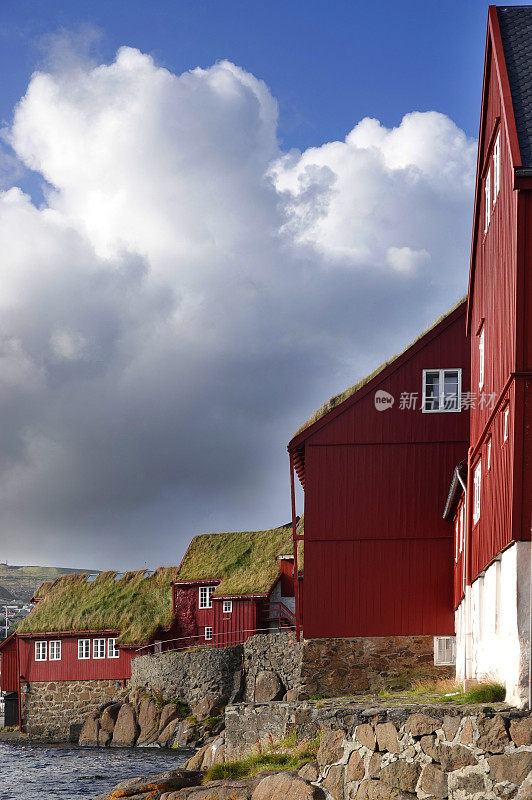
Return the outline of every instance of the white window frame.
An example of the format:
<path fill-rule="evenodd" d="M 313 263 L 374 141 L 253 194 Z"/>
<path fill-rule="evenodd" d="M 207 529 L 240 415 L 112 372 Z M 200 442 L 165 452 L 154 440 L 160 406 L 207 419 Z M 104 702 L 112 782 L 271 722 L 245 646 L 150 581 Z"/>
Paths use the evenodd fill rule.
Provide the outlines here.
<path fill-rule="evenodd" d="M 495 205 L 500 189 L 500 129 L 496 137 L 494 145 L 493 155 L 494 182 L 493 187 L 493 206 Z"/>
<path fill-rule="evenodd" d="M 199 609 L 203 610 L 206 609 L 212 609 L 212 594 L 214 593 L 216 586 L 200 586 L 199 589 L 198 601 L 199 603 Z"/>
<path fill-rule="evenodd" d="M 479 522 L 481 511 L 481 494 L 482 472 L 482 459 L 479 459 L 474 469 L 474 486 L 473 509 L 473 523 L 475 524 Z"/>
<path fill-rule="evenodd" d="M 223 600 L 223 613 L 232 613 L 233 609 L 233 605 L 232 600 Z"/>
<path fill-rule="evenodd" d="M 107 643 L 107 651 L 109 659 L 116 659 L 120 657 L 120 653 L 116 645 L 117 637 L 111 637 L 113 638 L 108 638 Z"/>
<path fill-rule="evenodd" d="M 61 640 L 51 640 L 48 645 L 49 657 L 50 661 L 61 661 Z"/>
<path fill-rule="evenodd" d="M 464 542 L 464 536 L 465 514 L 465 503 L 462 503 L 461 507 L 460 516 L 460 541 L 459 550 L 460 554 L 462 554 Z"/>
<path fill-rule="evenodd" d="M 93 659 L 98 660 L 105 659 L 106 649 L 106 642 L 105 638 L 94 638 L 93 641 Z"/>
<path fill-rule="evenodd" d="M 82 639 L 78 639 L 78 660 L 89 660 L 91 651 L 91 640 L 87 638 Z"/>
<path fill-rule="evenodd" d="M 48 644 L 46 640 L 39 640 L 35 642 L 35 660 L 40 662 L 47 661 L 47 646 Z"/>
<path fill-rule="evenodd" d="M 491 216 L 491 168 L 489 168 L 485 177 L 484 190 L 485 219 L 484 233 L 487 233 L 489 227 Z"/>
<path fill-rule="evenodd" d="M 453 636 L 434 636 L 434 662 L 435 666 L 453 666 L 456 662 L 456 638 Z"/>
<path fill-rule="evenodd" d="M 487 466 L 486 471 L 490 471 L 491 469 L 491 461 L 492 443 L 492 439 L 491 435 L 490 435 L 487 442 Z"/>
<path fill-rule="evenodd" d="M 204 635 L 205 641 L 212 641 L 213 639 L 213 627 L 211 626 L 206 626 L 204 630 Z"/>
<path fill-rule="evenodd" d="M 483 389 L 485 377 L 485 326 L 483 323 L 481 330 L 479 334 L 478 348 L 479 356 L 479 380 L 478 382 L 479 390 Z"/>
<path fill-rule="evenodd" d="M 455 532 L 455 563 L 458 561 L 459 553 L 460 526 L 460 518 L 457 514 L 455 521 L 454 534 Z"/>
<path fill-rule="evenodd" d="M 451 368 L 439 369 L 436 368 L 432 369 L 423 369 L 422 398 L 422 413 L 457 413 L 461 412 L 462 379 L 462 368 Z M 444 390 L 444 383 L 445 373 L 452 372 L 457 373 L 458 377 L 457 387 L 458 389 L 457 404 L 457 408 L 446 408 L 442 407 L 445 399 Z M 439 373 L 439 381 L 440 393 L 438 399 L 439 408 L 435 409 L 426 407 L 427 400 L 426 391 L 426 376 L 430 373 Z"/>
<path fill-rule="evenodd" d="M 509 412 L 510 408 L 508 403 L 503 412 L 503 443 L 507 442 L 509 437 Z"/>

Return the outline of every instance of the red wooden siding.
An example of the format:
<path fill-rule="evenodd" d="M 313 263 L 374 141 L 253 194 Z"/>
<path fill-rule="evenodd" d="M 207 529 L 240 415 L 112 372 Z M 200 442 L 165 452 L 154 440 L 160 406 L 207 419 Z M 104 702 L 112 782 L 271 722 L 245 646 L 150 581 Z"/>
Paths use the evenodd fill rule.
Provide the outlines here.
<path fill-rule="evenodd" d="M 305 565 L 303 630 L 305 637 L 453 634 L 453 528 L 442 516 L 454 468 L 468 453 L 469 412 L 423 414 L 420 409 L 423 369 L 462 368 L 462 391 L 468 391 L 470 354 L 465 334 L 465 309 L 463 305 L 420 344 L 414 345 L 396 367 L 388 368 L 370 391 L 360 392 L 359 399 L 309 434 L 305 445 Z M 374 395 L 377 387 L 395 396 L 395 406 L 385 411 L 375 410 Z M 400 410 L 399 401 L 401 393 L 418 393 L 417 410 Z"/>
<path fill-rule="evenodd" d="M 18 676 L 19 672 L 18 667 L 17 642 L 17 636 L 12 636 L 4 645 L 0 653 L 0 663 L 1 673 L 0 690 L 6 692 L 18 691 Z"/>
<path fill-rule="evenodd" d="M 214 620 L 215 642 L 217 648 L 241 643 L 254 634 L 258 626 L 258 605 L 262 603 L 260 599 L 245 598 L 243 599 L 232 599 L 232 613 L 223 613 L 223 599 L 214 600 L 213 604 L 214 610 Z"/>
<path fill-rule="evenodd" d="M 92 640 L 96 638 L 105 638 L 107 655 L 107 639 L 112 638 L 115 634 L 92 634 L 88 635 L 78 634 L 74 636 L 36 636 L 31 638 L 19 637 L 20 671 L 23 681 L 54 681 L 108 679 L 124 680 L 131 677 L 131 660 L 134 651 L 121 649 L 119 658 L 113 659 L 92 659 Z M 61 660 L 35 661 L 35 640 L 61 640 Z M 91 640 L 91 659 L 78 659 L 78 638 L 87 638 Z"/>

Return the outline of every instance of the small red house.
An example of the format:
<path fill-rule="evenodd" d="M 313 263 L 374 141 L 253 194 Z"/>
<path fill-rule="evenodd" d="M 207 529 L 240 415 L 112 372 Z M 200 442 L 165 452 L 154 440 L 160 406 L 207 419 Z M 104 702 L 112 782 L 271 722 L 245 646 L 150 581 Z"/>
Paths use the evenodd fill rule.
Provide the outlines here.
<path fill-rule="evenodd" d="M 469 349 L 465 334 L 466 302 L 462 302 L 401 354 L 343 394 L 331 400 L 295 434 L 288 447 L 292 466 L 304 488 L 305 502 L 303 609 L 298 609 L 298 625 L 306 638 L 426 636 L 426 646 L 432 648 L 432 637 L 453 635 L 453 531 L 441 517 L 455 465 L 466 457 L 469 440 L 469 409 L 464 401 L 469 390 Z M 391 653 L 397 642 L 389 644 Z"/>
<path fill-rule="evenodd" d="M 240 643 L 256 633 L 265 632 L 282 627 L 291 628 L 295 626 L 294 570 L 291 543 L 291 527 L 287 525 L 276 529 L 263 531 L 208 534 L 194 537 L 182 561 L 174 584 L 174 610 L 176 637 L 175 648 L 211 644 L 220 647 Z"/>

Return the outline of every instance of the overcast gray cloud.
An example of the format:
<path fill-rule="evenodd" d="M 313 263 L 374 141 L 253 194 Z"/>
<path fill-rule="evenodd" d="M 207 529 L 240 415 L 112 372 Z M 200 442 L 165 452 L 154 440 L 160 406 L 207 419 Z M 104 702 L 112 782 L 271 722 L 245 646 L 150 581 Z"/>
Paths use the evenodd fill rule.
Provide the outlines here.
<path fill-rule="evenodd" d="M 277 140 L 277 104 L 264 82 L 227 61 L 175 76 L 135 49 L 123 47 L 112 64 L 93 67 L 62 60 L 61 68 L 34 75 L 5 135 L 20 164 L 43 175 L 46 201 L 39 208 L 13 184 L 0 193 L 0 410 L 0 512 L 3 535 L 2 556 L 13 562 L 51 563 L 106 568 L 177 562 L 192 534 L 208 530 L 252 528 L 280 524 L 289 518 L 287 443 L 292 431 L 322 402 L 398 350 L 465 291 L 475 147 L 447 116 L 433 112 L 408 114 L 393 131 L 368 118 L 358 122 L 345 140 L 300 152 L 282 153 Z M 11 158 L 0 185 L 17 181 Z"/>

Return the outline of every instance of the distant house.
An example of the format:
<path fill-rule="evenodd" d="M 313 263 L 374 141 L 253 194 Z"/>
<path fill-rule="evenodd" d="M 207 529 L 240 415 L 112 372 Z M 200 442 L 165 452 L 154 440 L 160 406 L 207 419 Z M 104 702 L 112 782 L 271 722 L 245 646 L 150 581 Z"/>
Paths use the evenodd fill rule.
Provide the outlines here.
<path fill-rule="evenodd" d="M 256 633 L 282 628 L 293 628 L 295 624 L 294 574 L 293 555 L 291 544 L 291 526 L 283 526 L 274 530 L 209 534 L 198 536 L 193 539 L 182 561 L 173 585 L 175 627 L 177 637 L 176 646 L 213 644 L 218 647 L 240 643 Z"/>
<path fill-rule="evenodd" d="M 455 465 L 467 456 L 469 437 L 469 406 L 462 401 L 469 391 L 469 349 L 465 334 L 466 304 L 464 300 L 398 356 L 340 396 L 333 398 L 298 431 L 288 446 L 292 466 L 304 489 L 304 520 L 304 559 L 303 602 L 298 610 L 298 629 L 306 639 L 344 637 L 390 637 L 389 654 L 403 647 L 400 637 L 420 637 L 417 646 L 433 651 L 433 638 L 454 635 L 453 598 L 453 531 L 441 517 Z"/>

